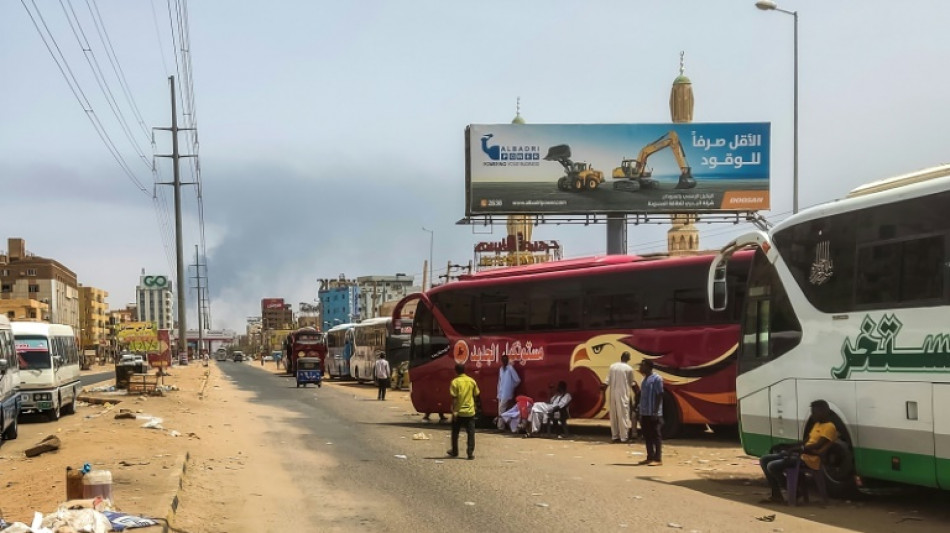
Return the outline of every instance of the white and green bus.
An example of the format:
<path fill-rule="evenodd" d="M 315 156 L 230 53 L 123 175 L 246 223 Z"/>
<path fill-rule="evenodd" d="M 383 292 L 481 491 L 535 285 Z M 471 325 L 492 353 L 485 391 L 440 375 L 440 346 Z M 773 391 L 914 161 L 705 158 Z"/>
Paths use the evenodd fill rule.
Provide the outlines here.
<path fill-rule="evenodd" d="M 735 251 L 748 247 L 756 250 L 748 281 L 738 364 L 737 391 L 742 442 L 747 453 L 763 456 L 773 445 L 801 439 L 810 424 L 809 403 L 820 398 L 830 403 L 843 443 L 840 455 L 827 463 L 826 473 L 832 489 L 843 490 L 867 480 L 879 480 L 950 489 L 950 164 L 867 184 L 854 190 L 844 199 L 805 210 L 766 231 L 748 233 L 725 246 L 709 271 L 708 294 L 712 308 L 724 307 L 725 282 L 721 269 Z"/>

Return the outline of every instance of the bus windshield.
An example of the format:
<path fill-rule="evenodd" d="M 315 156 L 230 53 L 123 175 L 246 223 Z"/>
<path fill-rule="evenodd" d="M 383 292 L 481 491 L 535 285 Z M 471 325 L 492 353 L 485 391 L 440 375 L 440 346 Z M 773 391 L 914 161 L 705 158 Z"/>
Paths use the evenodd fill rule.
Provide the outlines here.
<path fill-rule="evenodd" d="M 35 370 L 48 369 L 52 368 L 52 361 L 49 350 L 49 343 L 47 339 L 42 337 L 16 337 L 16 349 L 18 355 L 20 370 Z"/>

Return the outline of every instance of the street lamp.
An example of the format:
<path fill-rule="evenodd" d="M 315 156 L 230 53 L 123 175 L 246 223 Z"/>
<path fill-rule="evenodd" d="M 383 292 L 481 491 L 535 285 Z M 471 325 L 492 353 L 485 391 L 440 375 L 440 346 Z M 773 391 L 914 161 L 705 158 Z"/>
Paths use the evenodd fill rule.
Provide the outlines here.
<path fill-rule="evenodd" d="M 799 186 L 798 169 L 798 15 L 797 11 L 790 11 L 779 8 L 775 1 L 769 0 L 758 0 L 754 5 L 759 9 L 765 11 L 776 11 L 787 14 L 792 15 L 794 20 L 794 118 L 793 179 L 793 214 L 798 212 L 799 208 L 798 193 Z"/>
<path fill-rule="evenodd" d="M 422 226 L 422 230 L 430 233 L 429 261 L 428 263 L 429 271 L 428 280 L 428 284 L 431 289 L 432 286 L 433 262 L 433 252 L 434 234 L 434 230 L 430 230 Z M 426 290 L 425 285 L 422 290 Z"/>

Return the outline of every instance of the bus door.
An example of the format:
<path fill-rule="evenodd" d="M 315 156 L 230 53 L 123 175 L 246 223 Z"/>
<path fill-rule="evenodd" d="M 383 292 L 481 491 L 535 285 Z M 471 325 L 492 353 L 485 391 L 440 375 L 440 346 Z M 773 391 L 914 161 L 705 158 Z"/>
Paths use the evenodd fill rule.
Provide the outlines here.
<path fill-rule="evenodd" d="M 950 416 L 934 416 L 935 456 L 942 459 L 950 457 Z M 941 409 L 950 404 L 950 384 L 944 383 L 933 383 L 933 404 L 935 414 L 938 407 Z M 944 459 L 937 461 L 936 481 L 939 487 L 945 490 L 950 489 L 950 461 Z"/>

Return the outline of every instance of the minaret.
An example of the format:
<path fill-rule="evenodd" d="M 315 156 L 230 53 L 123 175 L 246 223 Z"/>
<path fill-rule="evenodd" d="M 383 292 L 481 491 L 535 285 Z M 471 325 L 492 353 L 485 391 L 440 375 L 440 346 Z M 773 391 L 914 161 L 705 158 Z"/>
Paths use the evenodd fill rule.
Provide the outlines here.
<path fill-rule="evenodd" d="M 668 252 L 670 256 L 694 254 L 699 250 L 699 231 L 694 225 L 696 218 L 694 214 L 671 214 L 672 226 L 668 233 Z M 680 52 L 680 60 L 679 75 L 673 82 L 670 98 L 670 104 L 671 118 L 674 123 L 681 123 L 692 122 L 694 102 L 691 80 L 684 75 L 685 67 L 685 52 Z"/>
<path fill-rule="evenodd" d="M 531 240 L 532 226 L 529 215 L 509 215 L 507 223 L 507 232 L 510 242 L 513 241 L 516 246 L 519 241 L 518 236 L 520 233 L 521 237 L 520 242 L 528 242 Z M 511 124 L 516 124 L 521 125 L 526 123 L 520 113 L 520 98 L 518 96 L 516 106 L 516 116 L 512 119 Z M 513 264 L 520 264 L 521 252 L 519 249 L 511 254 L 515 257 Z"/>

